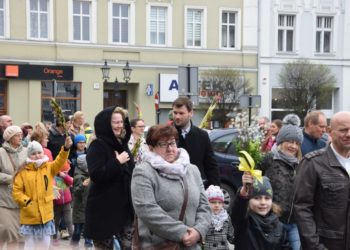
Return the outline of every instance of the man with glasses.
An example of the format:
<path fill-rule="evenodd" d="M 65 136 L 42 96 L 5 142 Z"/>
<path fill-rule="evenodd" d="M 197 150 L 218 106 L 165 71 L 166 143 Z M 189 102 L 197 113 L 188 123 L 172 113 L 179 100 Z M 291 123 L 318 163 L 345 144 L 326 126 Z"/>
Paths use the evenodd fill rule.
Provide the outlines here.
<path fill-rule="evenodd" d="M 135 162 L 137 163 L 141 162 L 144 152 L 149 150 L 149 149 L 144 138 L 145 124 L 143 119 L 134 119 L 130 121 L 131 131 L 132 129 L 132 134 L 128 143 L 129 150 L 133 153 Z"/>
<path fill-rule="evenodd" d="M 294 212 L 295 217 L 298 227 L 302 245 L 302 249 L 326 249 L 339 250 L 350 249 L 350 204 L 349 200 L 350 194 L 350 184 L 349 180 L 350 172 L 350 112 L 341 111 L 335 114 L 332 118 L 330 124 L 330 135 L 332 139 L 331 144 L 324 150 L 315 151 L 305 155 L 297 170 L 295 185 Z"/>
<path fill-rule="evenodd" d="M 207 132 L 193 125 L 191 119 L 193 115 L 193 105 L 191 100 L 187 97 L 179 97 L 174 101 L 172 106 L 173 110 L 173 116 L 174 124 L 178 132 L 179 136 L 178 147 L 184 148 L 188 153 L 190 157 L 190 162 L 198 167 L 200 171 L 203 180 L 206 180 L 205 184 L 206 186 L 213 185 L 220 186 L 220 182 L 218 166 L 214 156 L 209 137 Z"/>
<path fill-rule="evenodd" d="M 327 126 L 327 122 L 326 117 L 323 112 L 319 111 L 313 111 L 309 113 L 305 116 L 304 123 L 304 128 L 303 132 L 304 138 L 301 147 L 302 154 L 303 156 L 310 152 L 323 148 L 327 145 L 325 141 L 321 139 L 323 134 L 326 132 Z"/>

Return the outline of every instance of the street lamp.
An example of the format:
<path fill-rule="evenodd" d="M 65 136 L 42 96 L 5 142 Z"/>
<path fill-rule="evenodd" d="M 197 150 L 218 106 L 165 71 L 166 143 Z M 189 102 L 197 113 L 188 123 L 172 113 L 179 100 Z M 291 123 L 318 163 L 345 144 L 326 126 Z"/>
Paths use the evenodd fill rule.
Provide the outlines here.
<path fill-rule="evenodd" d="M 104 82 L 105 83 L 107 83 L 110 77 L 109 78 L 110 67 L 108 67 L 107 60 L 105 60 L 103 67 L 101 67 L 102 74 Z M 130 77 L 132 70 L 129 65 L 129 63 L 127 60 L 125 67 L 123 69 L 124 78 L 123 78 L 126 84 L 130 81 L 131 78 Z M 117 84 L 118 83 L 117 76 L 115 79 L 115 83 Z"/>

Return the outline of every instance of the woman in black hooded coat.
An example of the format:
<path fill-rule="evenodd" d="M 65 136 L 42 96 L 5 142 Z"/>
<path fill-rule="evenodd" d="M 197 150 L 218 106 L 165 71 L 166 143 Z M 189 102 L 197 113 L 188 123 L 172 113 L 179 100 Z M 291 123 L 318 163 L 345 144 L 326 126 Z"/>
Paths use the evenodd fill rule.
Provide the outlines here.
<path fill-rule="evenodd" d="M 131 154 L 128 148 L 128 143 L 131 133 L 131 129 L 127 115 L 127 111 L 119 107 L 109 107 L 97 114 L 94 123 L 96 138 L 91 144 L 88 149 L 87 156 L 88 169 L 91 179 L 87 201 L 85 227 L 84 231 L 85 237 L 93 239 L 94 243 L 95 249 L 113 249 L 113 237 L 117 238 L 124 249 L 129 249 L 131 242 L 131 227 L 134 214 L 131 199 L 130 188 L 132 172 L 134 167 L 134 162 Z"/>

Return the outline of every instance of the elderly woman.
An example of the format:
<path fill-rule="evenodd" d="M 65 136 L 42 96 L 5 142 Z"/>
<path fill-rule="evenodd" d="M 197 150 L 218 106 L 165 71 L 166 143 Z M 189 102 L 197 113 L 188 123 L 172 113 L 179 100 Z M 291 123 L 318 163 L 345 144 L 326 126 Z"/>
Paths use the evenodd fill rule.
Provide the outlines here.
<path fill-rule="evenodd" d="M 25 162 L 27 155 L 27 150 L 22 145 L 22 131 L 20 127 L 16 126 L 8 126 L 4 132 L 3 137 L 5 141 L 0 149 L 0 250 L 7 242 L 7 249 L 16 248 L 17 241 L 21 239 L 19 232 L 19 208 L 12 197 L 12 191 L 13 177 L 17 171 Z"/>
<path fill-rule="evenodd" d="M 135 212 L 138 218 L 137 222 L 138 226 L 136 231 L 139 237 L 139 247 L 161 249 L 165 247 L 167 243 L 178 243 L 180 248 L 193 249 L 201 249 L 199 242 L 204 239 L 211 221 L 210 209 L 205 192 L 202 180 L 198 168 L 194 165 L 190 164 L 188 152 L 181 148 L 177 148 L 176 140 L 178 139 L 178 134 L 175 128 L 169 125 L 158 125 L 150 128 L 146 140 L 151 152 L 145 152 L 144 161 L 135 168 L 133 175 L 131 186 L 132 199 Z M 183 213 L 184 218 L 180 218 Z M 186 199 L 186 193 L 189 197 Z"/>
<path fill-rule="evenodd" d="M 88 171 L 90 175 L 90 184 L 86 208 L 85 226 L 84 233 L 87 238 L 93 239 L 95 249 L 113 249 L 113 238 L 116 237 L 119 241 L 123 249 L 130 249 L 131 245 L 131 228 L 134 214 L 131 201 L 130 186 L 132 172 L 134 168 L 134 164 L 132 156 L 128 148 L 128 143 L 131 134 L 131 130 L 127 115 L 127 111 L 119 107 L 110 107 L 100 112 L 95 118 L 94 123 L 96 138 L 89 147 L 87 154 Z"/>

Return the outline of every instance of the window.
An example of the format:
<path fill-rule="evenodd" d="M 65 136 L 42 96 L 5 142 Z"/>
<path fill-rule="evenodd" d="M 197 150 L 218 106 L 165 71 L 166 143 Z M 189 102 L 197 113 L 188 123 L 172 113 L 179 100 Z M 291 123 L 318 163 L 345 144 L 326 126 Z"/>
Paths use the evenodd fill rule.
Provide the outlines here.
<path fill-rule="evenodd" d="M 49 37 L 49 4 L 48 0 L 29 0 L 29 37 L 33 39 L 48 39 Z"/>
<path fill-rule="evenodd" d="M 329 110 L 333 109 L 333 91 L 328 92 L 328 93 L 321 97 L 316 97 L 316 109 L 321 110 Z"/>
<path fill-rule="evenodd" d="M 278 20 L 278 51 L 281 52 L 292 52 L 294 51 L 294 47 L 295 21 L 295 16 L 293 15 L 279 15 Z"/>
<path fill-rule="evenodd" d="M 205 36 L 204 32 L 205 28 L 205 10 L 203 9 L 196 9 L 188 8 L 186 14 L 186 38 L 185 43 L 187 47 L 205 47 Z"/>
<path fill-rule="evenodd" d="M 0 0 L 0 37 L 4 37 L 5 33 L 5 11 L 4 0 Z"/>
<path fill-rule="evenodd" d="M 73 40 L 78 41 L 90 41 L 91 39 L 91 30 L 90 32 L 91 26 L 91 2 L 87 1 L 75 0 L 73 0 Z"/>
<path fill-rule="evenodd" d="M 272 88 L 272 101 L 271 105 L 272 109 L 286 109 L 290 108 L 290 106 L 287 101 L 282 95 L 281 92 L 282 89 L 280 88 Z"/>
<path fill-rule="evenodd" d="M 317 17 L 316 26 L 316 52 L 321 53 L 329 53 L 331 52 L 332 40 L 333 17 Z"/>
<path fill-rule="evenodd" d="M 81 83 L 73 82 L 58 82 L 57 80 L 55 84 L 53 81 L 42 81 L 41 86 L 42 92 L 41 90 L 42 105 L 41 103 L 42 111 L 42 121 L 55 121 L 52 113 L 52 109 L 50 105 L 50 101 L 53 96 L 56 100 L 61 107 L 64 113 L 69 114 L 75 114 L 73 113 L 81 109 Z"/>
<path fill-rule="evenodd" d="M 112 42 L 117 43 L 129 43 L 129 25 L 130 21 L 129 19 L 130 15 L 129 10 L 130 6 L 127 4 L 113 3 L 112 8 Z"/>
<path fill-rule="evenodd" d="M 236 18 L 237 14 L 236 12 L 228 11 L 223 11 L 221 14 L 221 47 L 224 48 L 236 48 Z"/>
<path fill-rule="evenodd" d="M 1 80 L 0 81 L 0 115 L 3 115 L 7 114 L 7 81 Z"/>
<path fill-rule="evenodd" d="M 167 23 L 167 9 L 166 7 L 158 6 L 151 6 L 150 11 L 150 44 L 155 45 L 166 45 L 166 41 Z"/>

